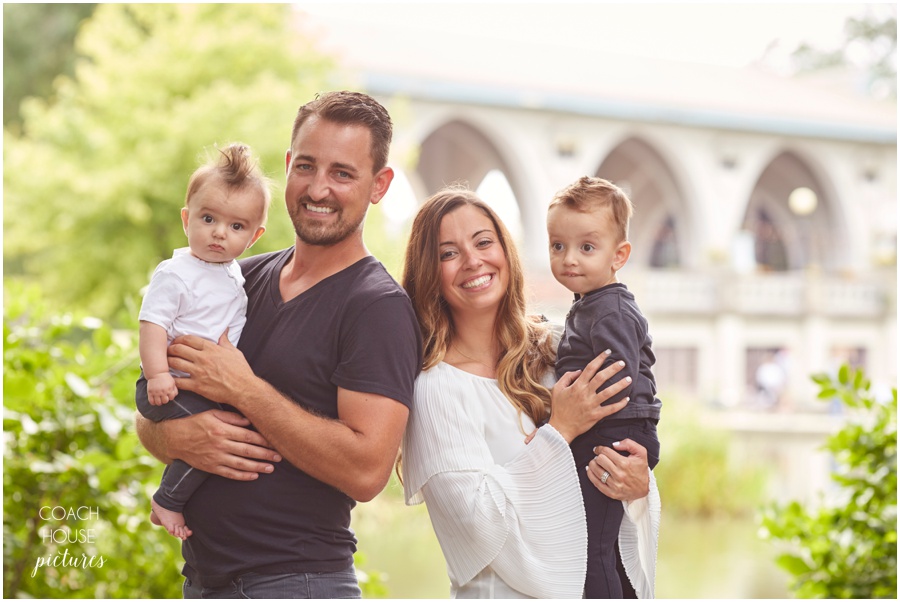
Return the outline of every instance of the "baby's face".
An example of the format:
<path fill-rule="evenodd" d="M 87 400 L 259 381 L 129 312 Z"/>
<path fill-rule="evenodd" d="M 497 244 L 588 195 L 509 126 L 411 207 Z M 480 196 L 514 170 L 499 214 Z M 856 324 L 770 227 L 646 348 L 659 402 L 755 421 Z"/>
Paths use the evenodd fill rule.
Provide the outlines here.
<path fill-rule="evenodd" d="M 617 240 L 616 230 L 609 209 L 601 209 L 584 212 L 564 206 L 553 206 L 548 213 L 548 227 L 551 270 L 555 278 L 573 293 L 583 294 L 616 282 L 616 271 L 622 267 L 627 259 L 627 252 L 623 258 L 619 249 L 628 242 Z"/>
<path fill-rule="evenodd" d="M 258 190 L 251 188 L 230 191 L 223 183 L 210 179 L 189 199 L 189 205 L 182 210 L 183 225 L 192 254 L 199 259 L 212 263 L 225 263 L 237 258 L 258 239 L 265 230 L 261 225 L 264 218 L 264 198 Z"/>

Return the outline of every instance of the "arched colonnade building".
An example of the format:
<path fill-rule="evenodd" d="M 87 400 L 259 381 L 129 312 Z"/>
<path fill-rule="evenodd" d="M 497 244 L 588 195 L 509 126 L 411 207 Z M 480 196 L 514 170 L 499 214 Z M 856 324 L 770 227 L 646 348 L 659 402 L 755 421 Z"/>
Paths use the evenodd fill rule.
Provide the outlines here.
<path fill-rule="evenodd" d="M 811 401 L 816 391 L 807 375 L 831 369 L 842 359 L 864 365 L 874 381 L 896 382 L 896 124 L 864 119 L 829 122 L 799 117 L 677 109 L 546 96 L 537 100 L 489 88 L 431 85 L 388 77 L 370 77 L 366 85 L 398 115 L 392 161 L 401 164 L 419 202 L 448 183 L 464 181 L 474 190 L 491 170 L 503 172 L 517 201 L 521 222 L 520 250 L 525 261 L 535 309 L 562 321 L 572 296 L 550 274 L 545 225 L 546 208 L 555 191 L 582 175 L 598 175 L 627 189 L 636 207 L 630 231 L 633 253 L 620 277 L 634 292 L 651 325 L 658 360 L 656 369 L 661 391 L 707 404 L 741 408 L 759 407 L 757 370 L 773 358 L 788 375 L 779 401 L 769 409 L 814 410 L 825 407 Z"/>

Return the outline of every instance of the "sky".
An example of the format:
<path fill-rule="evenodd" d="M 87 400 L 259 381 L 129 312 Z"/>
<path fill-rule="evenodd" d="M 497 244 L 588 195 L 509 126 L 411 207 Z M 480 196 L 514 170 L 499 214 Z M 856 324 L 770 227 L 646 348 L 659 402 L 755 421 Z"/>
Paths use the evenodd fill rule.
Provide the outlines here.
<path fill-rule="evenodd" d="M 822 48 L 835 48 L 842 42 L 846 16 L 864 13 L 867 5 L 860 3 L 794 3 L 754 2 L 658 3 L 634 2 L 627 4 L 600 2 L 561 3 L 539 2 L 488 2 L 474 3 L 452 2 L 371 2 L 296 3 L 302 10 L 326 19 L 362 20 L 376 28 L 381 24 L 409 23 L 421 31 L 466 33 L 474 37 L 491 37 L 501 44 L 505 40 L 548 42 L 576 47 L 583 44 L 637 56 L 738 67 L 748 65 L 759 59 L 769 50 L 770 59 L 777 61 L 803 41 Z M 877 10 L 886 10 L 889 5 L 883 3 Z"/>

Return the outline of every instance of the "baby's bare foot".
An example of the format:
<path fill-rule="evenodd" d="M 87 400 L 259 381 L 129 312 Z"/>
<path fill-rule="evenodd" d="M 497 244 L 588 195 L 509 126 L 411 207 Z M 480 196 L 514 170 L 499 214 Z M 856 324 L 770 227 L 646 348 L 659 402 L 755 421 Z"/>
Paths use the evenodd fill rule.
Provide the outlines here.
<path fill-rule="evenodd" d="M 183 514 L 166 509 L 159 505 L 155 500 L 151 500 L 152 509 L 150 519 L 153 524 L 163 526 L 170 534 L 182 540 L 184 540 L 193 533 L 185 524 Z"/>

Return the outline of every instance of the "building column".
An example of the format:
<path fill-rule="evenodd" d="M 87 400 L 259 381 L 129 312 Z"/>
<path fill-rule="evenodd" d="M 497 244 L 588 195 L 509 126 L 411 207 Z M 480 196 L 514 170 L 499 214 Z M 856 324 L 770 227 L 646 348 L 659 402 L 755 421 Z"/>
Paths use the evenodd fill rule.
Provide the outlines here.
<path fill-rule="evenodd" d="M 714 326 L 715 346 L 714 355 L 717 359 L 718 372 L 716 380 L 720 392 L 719 403 L 730 408 L 738 406 L 743 399 L 745 388 L 745 341 L 743 320 L 735 314 L 730 312 L 723 312 L 716 317 Z"/>

